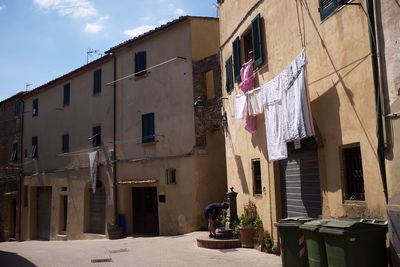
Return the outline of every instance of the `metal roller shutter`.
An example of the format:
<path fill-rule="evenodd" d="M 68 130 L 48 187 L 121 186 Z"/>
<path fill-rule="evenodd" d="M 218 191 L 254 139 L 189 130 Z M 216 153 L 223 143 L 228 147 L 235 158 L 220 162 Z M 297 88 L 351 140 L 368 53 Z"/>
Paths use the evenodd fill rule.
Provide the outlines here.
<path fill-rule="evenodd" d="M 105 189 L 103 188 L 97 188 L 95 193 L 94 193 L 90 190 L 90 224 L 90 233 L 103 234 L 105 234 L 105 204 L 106 200 Z"/>
<path fill-rule="evenodd" d="M 293 144 L 288 145 L 288 159 L 284 160 L 280 162 L 280 175 L 283 218 L 300 216 L 313 217 L 319 217 L 322 213 L 322 209 L 320 183 L 317 150 L 314 140 L 309 139 L 302 142 L 302 148 L 298 150 L 293 149 Z"/>
<path fill-rule="evenodd" d="M 38 239 L 49 240 L 50 236 L 51 211 L 52 193 L 52 188 L 50 187 L 38 187 L 37 190 L 37 237 Z"/>

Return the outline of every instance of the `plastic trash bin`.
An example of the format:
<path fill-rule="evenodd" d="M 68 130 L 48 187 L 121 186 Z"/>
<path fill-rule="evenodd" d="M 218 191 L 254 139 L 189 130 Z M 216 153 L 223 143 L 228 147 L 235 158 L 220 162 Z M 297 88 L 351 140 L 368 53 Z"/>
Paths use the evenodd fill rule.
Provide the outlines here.
<path fill-rule="evenodd" d="M 387 267 L 386 243 L 387 221 L 369 220 L 354 221 L 336 220 L 331 220 L 322 226 L 319 231 L 323 234 L 324 242 L 326 247 L 328 267 Z"/>
<path fill-rule="evenodd" d="M 314 221 L 306 222 L 298 227 L 303 230 L 304 233 L 308 259 L 310 267 L 327 267 L 326 251 L 325 246 L 324 240 L 322 234 L 319 233 L 319 228 L 329 221 L 324 219 L 323 219 L 313 220 Z"/>
<path fill-rule="evenodd" d="M 279 220 L 275 225 L 277 227 L 280 234 L 282 251 L 282 259 L 283 267 L 308 267 L 308 260 L 306 251 L 304 235 L 302 231 L 299 226 L 306 222 L 314 220 L 313 218 L 301 217 L 293 217 Z"/>

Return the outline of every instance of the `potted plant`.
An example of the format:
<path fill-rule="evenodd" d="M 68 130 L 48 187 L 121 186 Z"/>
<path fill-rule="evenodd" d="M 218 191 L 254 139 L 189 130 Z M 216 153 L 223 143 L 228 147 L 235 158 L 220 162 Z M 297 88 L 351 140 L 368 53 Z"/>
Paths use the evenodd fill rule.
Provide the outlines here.
<path fill-rule="evenodd" d="M 240 216 L 239 221 L 239 233 L 242 246 L 243 247 L 250 248 L 254 248 L 254 238 L 256 231 L 256 229 L 260 227 L 260 224 L 262 227 L 262 223 L 257 213 L 256 206 L 253 202 L 249 201 L 244 207 L 244 213 Z"/>
<path fill-rule="evenodd" d="M 124 237 L 123 228 L 113 222 L 107 224 L 107 228 L 108 236 L 110 240 L 123 238 Z"/>

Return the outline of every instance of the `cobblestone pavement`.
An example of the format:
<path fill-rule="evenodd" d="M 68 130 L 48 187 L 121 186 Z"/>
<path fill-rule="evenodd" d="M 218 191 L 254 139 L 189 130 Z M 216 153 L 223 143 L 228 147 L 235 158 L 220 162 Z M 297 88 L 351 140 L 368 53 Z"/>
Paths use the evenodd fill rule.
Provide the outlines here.
<path fill-rule="evenodd" d="M 208 266 L 236 266 L 240 267 L 251 266 L 257 266 L 280 267 L 282 266 L 280 257 L 270 254 L 262 253 L 254 249 L 247 249 L 243 248 L 223 250 L 213 250 L 202 248 L 198 248 L 196 242 L 196 237 L 207 235 L 205 232 L 194 232 L 187 235 L 167 237 L 130 237 L 118 240 L 41 241 L 9 242 L 0 243 L 0 266 L 18 267 L 23 266 L 95 266 Z"/>

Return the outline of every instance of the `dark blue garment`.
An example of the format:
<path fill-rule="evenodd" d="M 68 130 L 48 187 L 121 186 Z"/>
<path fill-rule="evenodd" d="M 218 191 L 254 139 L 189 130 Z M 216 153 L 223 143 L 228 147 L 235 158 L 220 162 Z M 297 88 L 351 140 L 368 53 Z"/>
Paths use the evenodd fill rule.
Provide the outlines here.
<path fill-rule="evenodd" d="M 212 203 L 208 205 L 207 205 L 204 210 L 204 214 L 206 218 L 206 219 L 210 220 L 216 220 L 219 215 L 223 209 L 223 204 L 219 203 Z"/>

